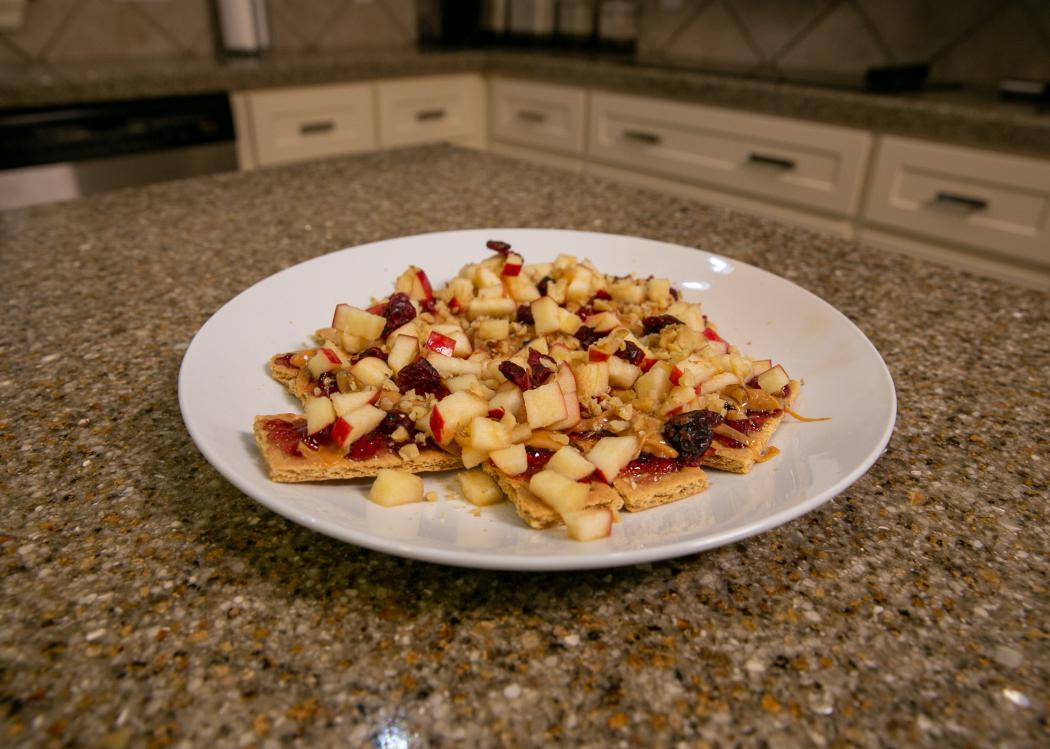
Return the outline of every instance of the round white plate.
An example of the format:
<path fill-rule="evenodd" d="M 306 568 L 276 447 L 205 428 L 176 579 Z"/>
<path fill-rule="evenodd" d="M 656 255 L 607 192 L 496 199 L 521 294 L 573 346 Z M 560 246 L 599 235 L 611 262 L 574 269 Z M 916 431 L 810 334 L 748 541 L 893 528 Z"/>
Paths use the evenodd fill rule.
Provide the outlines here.
<path fill-rule="evenodd" d="M 221 308 L 198 332 L 185 354 L 179 377 L 179 399 L 186 427 L 206 459 L 235 486 L 273 511 L 314 530 L 357 545 L 405 557 L 458 566 L 512 570 L 553 570 L 610 567 L 669 558 L 723 545 L 781 525 L 826 502 L 859 478 L 879 456 L 892 432 L 897 407 L 892 379 L 876 349 L 847 318 L 817 297 L 787 281 L 760 269 L 695 249 L 633 237 L 571 231 L 528 229 L 486 229 L 436 233 L 388 240 L 335 252 L 291 267 L 252 286 Z M 423 267 L 436 287 L 454 276 L 463 265 L 489 256 L 483 243 L 491 237 L 507 241 L 530 262 L 547 261 L 564 252 L 592 260 L 606 273 L 667 276 L 710 316 L 724 338 L 757 358 L 772 358 L 805 384 L 795 408 L 804 415 L 832 417 L 830 421 L 803 424 L 786 418 L 773 440 L 782 453 L 745 476 L 709 471 L 710 487 L 706 493 L 641 513 L 623 513 L 610 538 L 585 544 L 569 540 L 563 528 L 538 531 L 527 528 L 507 502 L 478 512 L 463 500 L 449 498 L 455 473 L 427 475 L 427 488 L 437 490 L 439 501 L 387 509 L 366 499 L 370 480 L 282 485 L 269 481 L 250 432 L 254 415 L 298 411 L 298 404 L 267 373 L 269 356 L 309 345 L 311 332 L 327 324 L 337 301 L 360 305 L 391 292 L 394 279 L 411 263 Z"/>

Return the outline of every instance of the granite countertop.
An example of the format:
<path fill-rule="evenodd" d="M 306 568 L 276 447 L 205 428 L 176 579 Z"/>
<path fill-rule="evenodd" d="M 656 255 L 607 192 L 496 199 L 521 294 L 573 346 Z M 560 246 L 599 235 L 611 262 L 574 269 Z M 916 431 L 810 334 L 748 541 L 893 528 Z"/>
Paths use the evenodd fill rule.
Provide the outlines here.
<path fill-rule="evenodd" d="M 981 92 L 930 92 L 902 95 L 876 95 L 846 90 L 647 65 L 620 60 L 545 52 L 495 51 L 422 52 L 413 50 L 379 50 L 359 52 L 276 54 L 260 59 L 241 59 L 229 61 L 178 59 L 114 63 L 0 66 L 0 107 L 19 107 L 236 90 L 450 73 L 481 72 L 743 109 L 893 134 L 1050 157 L 1050 113 L 1037 111 L 1033 106 L 1004 102 Z"/>
<path fill-rule="evenodd" d="M 443 145 L 247 173 L 216 175 L 0 214 L 4 312 L 0 325 L 0 656 L 1 744 L 13 747 L 539 746 L 1046 746 L 1050 740 L 1050 565 L 1047 517 L 1050 307 L 1047 296 L 728 210 Z M 180 359 L 196 330 L 227 300 L 256 281 L 299 261 L 349 245 L 426 231 L 496 225 L 549 226 L 627 233 L 706 248 L 772 270 L 821 296 L 855 321 L 882 353 L 897 383 L 900 411 L 895 435 L 875 467 L 842 495 L 800 519 L 744 542 L 681 559 L 607 571 L 535 574 L 470 571 L 408 561 L 343 544 L 294 525 L 242 495 L 203 460 L 183 428 L 175 390 Z"/>

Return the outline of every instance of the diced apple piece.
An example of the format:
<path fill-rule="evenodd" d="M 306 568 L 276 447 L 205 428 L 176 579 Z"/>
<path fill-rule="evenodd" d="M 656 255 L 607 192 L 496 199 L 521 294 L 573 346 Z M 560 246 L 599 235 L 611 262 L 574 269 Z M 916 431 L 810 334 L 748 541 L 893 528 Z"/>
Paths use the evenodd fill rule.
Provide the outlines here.
<path fill-rule="evenodd" d="M 576 380 L 577 398 L 583 399 L 607 393 L 609 389 L 609 362 L 587 362 L 576 366 L 573 371 Z"/>
<path fill-rule="evenodd" d="M 681 320 L 690 329 L 697 332 L 702 332 L 706 326 L 699 306 L 691 303 L 679 302 L 682 308 L 670 313 Z"/>
<path fill-rule="evenodd" d="M 559 270 L 568 270 L 573 268 L 578 264 L 578 260 L 575 256 L 564 253 L 557 256 L 553 263 L 553 268 Z"/>
<path fill-rule="evenodd" d="M 671 300 L 670 287 L 670 283 L 668 279 L 653 278 L 648 280 L 647 284 L 646 293 L 647 298 L 651 301 L 658 304 L 666 305 Z"/>
<path fill-rule="evenodd" d="M 635 384 L 635 389 L 639 397 L 651 400 L 655 402 L 663 399 L 671 389 L 670 372 L 672 367 L 666 362 L 656 362 L 646 373 L 639 377 Z"/>
<path fill-rule="evenodd" d="M 489 476 L 480 470 L 459 472 L 458 477 L 464 497 L 467 501 L 476 506 L 489 506 L 503 501 L 504 497 L 496 482 Z"/>
<path fill-rule="evenodd" d="M 681 385 L 674 388 L 670 391 L 659 412 L 660 416 L 669 416 L 677 414 L 685 410 L 686 406 L 696 399 L 697 394 L 692 386 Z"/>
<path fill-rule="evenodd" d="M 671 379 L 673 383 L 695 388 L 716 374 L 714 366 L 708 362 L 696 362 L 686 361 L 678 363 L 672 371 Z M 675 373 L 676 369 L 679 374 L 677 376 L 677 382 Z"/>
<path fill-rule="evenodd" d="M 565 362 L 569 361 L 572 357 L 573 350 L 569 348 L 566 344 L 560 342 L 556 342 L 550 345 L 549 350 L 549 355 L 556 360 L 559 364 Z"/>
<path fill-rule="evenodd" d="M 598 507 L 564 513 L 562 517 L 566 525 L 569 537 L 577 541 L 590 541 L 605 538 L 611 535 L 613 516 L 611 509 L 604 507 Z"/>
<path fill-rule="evenodd" d="M 580 510 L 585 507 L 589 491 L 589 485 L 571 480 L 552 470 L 541 470 L 532 476 L 529 482 L 529 490 L 562 515 L 566 513 Z"/>
<path fill-rule="evenodd" d="M 789 384 L 790 379 L 783 367 L 778 364 L 766 370 L 757 376 L 757 380 L 760 387 L 766 392 L 773 395 L 778 394 Z"/>
<path fill-rule="evenodd" d="M 390 352 L 387 358 L 387 363 L 393 372 L 397 372 L 405 366 L 415 360 L 418 355 L 418 338 L 414 336 L 404 335 L 398 335 L 391 345 Z"/>
<path fill-rule="evenodd" d="M 591 288 L 592 274 L 587 268 L 578 265 L 571 271 L 570 280 L 566 292 L 566 299 L 570 301 L 584 302 L 590 298 L 591 294 Z"/>
<path fill-rule="evenodd" d="M 334 422 L 336 418 L 336 414 L 330 399 L 326 397 L 309 398 L 304 405 L 304 411 L 307 422 L 307 432 L 312 435 L 318 432 Z"/>
<path fill-rule="evenodd" d="M 488 418 L 487 415 L 473 418 L 469 425 L 468 440 L 471 447 L 488 452 L 501 449 L 511 445 L 510 430 L 504 423 Z"/>
<path fill-rule="evenodd" d="M 339 337 L 339 346 L 346 352 L 350 354 L 356 354 L 366 349 L 371 342 L 359 336 L 353 335 L 344 331 L 338 331 Z"/>
<path fill-rule="evenodd" d="M 566 291 L 568 284 L 568 278 L 562 277 L 556 281 L 547 285 L 547 295 L 559 305 L 564 304 L 566 300 Z"/>
<path fill-rule="evenodd" d="M 345 332 L 371 341 L 380 337 L 386 324 L 386 318 L 347 304 L 338 304 L 336 308 L 333 317 L 332 327 Z"/>
<path fill-rule="evenodd" d="M 712 377 L 701 384 L 700 389 L 700 394 L 705 395 L 718 392 L 729 386 L 739 383 L 739 377 L 730 372 L 723 372 Z"/>
<path fill-rule="evenodd" d="M 361 359 L 355 364 L 350 369 L 352 375 L 360 382 L 368 386 L 378 387 L 389 378 L 392 373 L 391 368 L 381 359 L 377 357 L 366 357 Z"/>
<path fill-rule="evenodd" d="M 513 299 L 502 297 L 500 298 L 479 299 L 477 298 L 470 302 L 468 309 L 468 317 L 473 320 L 482 317 L 508 317 L 514 314 L 517 308 L 517 304 Z"/>
<path fill-rule="evenodd" d="M 523 396 L 528 424 L 531 428 L 536 429 L 550 425 L 565 419 L 567 415 L 563 394 L 556 380 L 547 383 L 537 388 L 523 392 Z"/>
<path fill-rule="evenodd" d="M 609 293 L 615 301 L 631 304 L 638 304 L 644 301 L 646 297 L 646 288 L 644 282 L 640 282 L 632 279 L 625 279 L 612 283 L 609 287 Z"/>
<path fill-rule="evenodd" d="M 586 459 L 597 467 L 599 476 L 607 483 L 611 484 L 616 478 L 620 472 L 633 458 L 638 448 L 638 440 L 634 435 L 619 437 L 605 437 L 599 440 L 586 454 Z"/>
<path fill-rule="evenodd" d="M 473 374 L 480 377 L 484 369 L 484 365 L 481 361 L 444 356 L 431 352 L 426 357 L 427 361 L 434 367 L 443 378 L 465 374 Z"/>
<path fill-rule="evenodd" d="M 507 297 L 504 287 L 501 285 L 494 285 L 492 286 L 488 286 L 478 289 L 476 299 L 481 300 L 487 300 L 503 298 Z"/>
<path fill-rule="evenodd" d="M 756 360 L 752 362 L 753 374 L 756 376 L 770 369 L 772 366 L 771 360 L 767 359 L 762 360 Z"/>
<path fill-rule="evenodd" d="M 471 447 L 463 447 L 460 457 L 464 467 L 468 469 L 473 468 L 483 463 L 488 457 L 488 453 L 482 450 L 478 450 Z"/>
<path fill-rule="evenodd" d="M 454 347 L 452 355 L 461 358 L 468 358 L 473 351 L 473 348 L 467 335 L 459 325 L 453 323 L 433 325 L 432 331 L 446 336 L 454 341 Z"/>
<path fill-rule="evenodd" d="M 555 430 L 566 430 L 570 429 L 580 422 L 581 418 L 575 375 L 568 364 L 561 364 L 556 377 L 556 381 L 562 393 L 566 412 L 565 418 L 549 426 Z"/>
<path fill-rule="evenodd" d="M 583 320 L 576 314 L 564 308 L 558 308 L 559 326 L 560 331 L 569 335 L 574 335 L 583 324 Z"/>
<path fill-rule="evenodd" d="M 530 306 L 534 321 L 537 334 L 542 335 L 559 331 L 561 324 L 560 307 L 550 296 L 544 296 L 532 302 Z"/>
<path fill-rule="evenodd" d="M 493 451 L 488 456 L 492 463 L 505 474 L 512 477 L 525 473 L 528 468 L 528 459 L 525 444 L 515 444 L 508 447 Z"/>
<path fill-rule="evenodd" d="M 342 360 L 332 349 L 322 348 L 307 362 L 308 369 L 314 379 L 318 379 L 320 375 L 338 368 L 343 364 Z"/>
<path fill-rule="evenodd" d="M 483 264 L 478 266 L 475 276 L 475 283 L 478 288 L 497 287 L 501 287 L 501 280 L 499 275 L 491 268 Z"/>
<path fill-rule="evenodd" d="M 450 444 L 459 428 L 467 424 L 475 417 L 487 414 L 488 408 L 487 401 L 474 394 L 467 391 L 461 391 L 447 395 L 432 408 L 429 424 L 432 435 L 437 443 L 444 446 Z"/>
<path fill-rule="evenodd" d="M 505 413 L 513 414 L 515 415 L 519 414 L 524 404 L 522 392 L 517 386 L 509 382 L 502 384 L 497 392 L 489 401 L 489 410 L 503 408 Z"/>
<path fill-rule="evenodd" d="M 506 256 L 501 271 L 501 275 L 505 277 L 516 277 L 520 274 L 524 262 L 522 256 L 514 252 L 509 252 Z"/>
<path fill-rule="evenodd" d="M 387 415 L 385 411 L 372 405 L 366 404 L 352 411 L 340 418 L 350 426 L 349 441 L 343 445 L 345 447 L 375 430 Z"/>
<path fill-rule="evenodd" d="M 521 423 L 514 427 L 511 432 L 511 441 L 516 444 L 527 442 L 531 437 L 533 432 L 527 423 Z"/>
<path fill-rule="evenodd" d="M 422 501 L 424 497 L 424 486 L 422 478 L 417 475 L 404 471 L 392 469 L 381 469 L 378 474 L 369 492 L 369 499 L 379 505 L 387 507 Z"/>
<path fill-rule="evenodd" d="M 572 480 L 577 481 L 588 476 L 596 470 L 596 466 L 586 459 L 578 450 L 571 446 L 565 446 L 557 450 L 545 466 L 548 470 L 553 470 Z"/>
<path fill-rule="evenodd" d="M 465 374 L 455 376 L 446 380 L 445 383 L 450 392 L 457 392 L 466 390 L 477 393 L 477 390 L 482 387 L 479 380 L 478 376 L 473 374 Z"/>
<path fill-rule="evenodd" d="M 380 391 L 373 387 L 358 391 L 345 393 L 339 392 L 333 393 L 330 397 L 336 415 L 341 417 L 365 405 L 373 404 L 380 398 Z"/>
<path fill-rule="evenodd" d="M 586 322 L 587 326 L 600 333 L 607 333 L 615 329 L 621 325 L 621 322 L 617 316 L 610 312 L 601 312 L 587 318 Z"/>
<path fill-rule="evenodd" d="M 523 275 L 511 277 L 504 276 L 503 280 L 505 288 L 510 297 L 519 303 L 527 303 L 539 298 L 541 296 L 536 286 L 533 282 Z"/>
<path fill-rule="evenodd" d="M 630 363 L 618 357 L 614 356 L 608 360 L 609 372 L 609 382 L 611 386 L 618 388 L 630 388 L 642 374 L 642 370 L 637 366 Z"/>
<path fill-rule="evenodd" d="M 497 320 L 484 320 L 479 323 L 477 331 L 477 337 L 481 340 L 503 340 L 509 337 L 509 321 L 505 319 Z"/>

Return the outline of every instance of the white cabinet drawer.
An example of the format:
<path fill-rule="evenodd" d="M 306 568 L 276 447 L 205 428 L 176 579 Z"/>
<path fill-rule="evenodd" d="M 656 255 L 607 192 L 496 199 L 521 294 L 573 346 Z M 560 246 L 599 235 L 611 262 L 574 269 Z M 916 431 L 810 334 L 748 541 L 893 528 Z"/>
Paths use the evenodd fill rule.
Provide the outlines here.
<path fill-rule="evenodd" d="M 580 156 L 584 149 L 586 92 L 577 88 L 496 78 L 491 82 L 490 95 L 491 134 L 494 140 Z"/>
<path fill-rule="evenodd" d="M 381 148 L 429 142 L 480 139 L 483 125 L 483 84 L 479 75 L 457 75 L 382 82 L 377 84 Z"/>
<path fill-rule="evenodd" d="M 589 154 L 593 159 L 738 193 L 841 215 L 855 213 L 859 199 L 864 166 L 872 138 L 865 132 L 774 117 L 631 96 L 595 93 L 591 98 Z"/>
<path fill-rule="evenodd" d="M 894 137 L 883 137 L 864 214 L 868 221 L 965 246 L 975 247 L 1050 266 L 1050 162 Z"/>
<path fill-rule="evenodd" d="M 245 106 L 253 144 L 255 165 L 262 166 L 306 160 L 375 149 L 376 145 L 375 124 L 371 88 L 368 84 L 314 86 L 258 91 L 240 95 Z"/>

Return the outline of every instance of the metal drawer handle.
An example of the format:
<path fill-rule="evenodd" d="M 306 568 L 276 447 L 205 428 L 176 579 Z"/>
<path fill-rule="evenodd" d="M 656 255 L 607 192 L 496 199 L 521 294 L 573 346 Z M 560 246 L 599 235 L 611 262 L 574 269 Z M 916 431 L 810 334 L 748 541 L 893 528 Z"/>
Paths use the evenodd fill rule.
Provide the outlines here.
<path fill-rule="evenodd" d="M 324 121 L 308 122 L 300 124 L 299 129 L 301 135 L 310 135 L 327 133 L 335 130 L 335 121 Z"/>
<path fill-rule="evenodd" d="M 437 108 L 435 109 L 430 109 L 417 111 L 416 116 L 417 121 L 421 122 L 426 121 L 439 120 L 444 118 L 446 114 L 445 108 Z"/>
<path fill-rule="evenodd" d="M 659 134 L 646 131 L 626 130 L 622 132 L 622 138 L 633 141 L 653 145 L 659 144 L 662 140 Z"/>
<path fill-rule="evenodd" d="M 547 115 L 543 112 L 532 110 L 520 110 L 516 113 L 518 118 L 524 121 L 534 123 L 544 123 L 547 119 Z"/>
<path fill-rule="evenodd" d="M 795 169 L 796 163 L 794 160 L 781 157 L 767 155 L 759 153 L 749 153 L 747 162 L 758 165 L 772 167 L 785 171 Z"/>
<path fill-rule="evenodd" d="M 972 212 L 982 210 L 987 208 L 989 204 L 988 200 L 944 191 L 939 191 L 934 198 L 934 203 L 941 206 L 965 209 Z"/>

